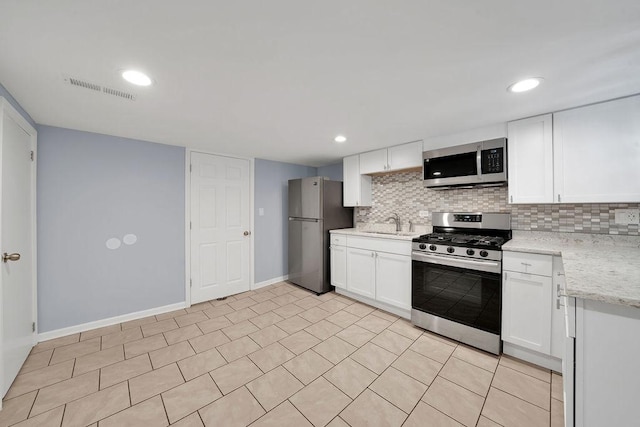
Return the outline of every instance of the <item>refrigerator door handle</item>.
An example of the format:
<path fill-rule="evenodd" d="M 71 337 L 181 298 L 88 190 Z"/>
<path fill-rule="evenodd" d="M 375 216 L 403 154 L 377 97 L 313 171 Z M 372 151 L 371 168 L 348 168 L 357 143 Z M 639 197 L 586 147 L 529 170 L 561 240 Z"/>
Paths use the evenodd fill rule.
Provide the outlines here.
<path fill-rule="evenodd" d="M 320 221 L 319 219 L 307 218 L 301 218 L 293 217 L 289 217 L 289 221 L 299 221 L 310 222 L 314 222 L 316 223 Z"/>

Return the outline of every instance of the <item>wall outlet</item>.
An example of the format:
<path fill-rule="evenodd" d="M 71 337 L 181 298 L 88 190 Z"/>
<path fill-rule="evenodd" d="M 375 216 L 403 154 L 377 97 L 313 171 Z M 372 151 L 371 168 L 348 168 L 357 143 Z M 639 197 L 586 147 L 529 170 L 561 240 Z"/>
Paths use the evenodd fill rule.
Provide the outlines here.
<path fill-rule="evenodd" d="M 640 209 L 615 209 L 615 223 L 623 225 L 634 224 L 640 224 Z"/>
<path fill-rule="evenodd" d="M 419 213 L 419 217 L 424 218 L 428 218 L 429 216 L 429 211 L 425 210 L 420 210 Z"/>

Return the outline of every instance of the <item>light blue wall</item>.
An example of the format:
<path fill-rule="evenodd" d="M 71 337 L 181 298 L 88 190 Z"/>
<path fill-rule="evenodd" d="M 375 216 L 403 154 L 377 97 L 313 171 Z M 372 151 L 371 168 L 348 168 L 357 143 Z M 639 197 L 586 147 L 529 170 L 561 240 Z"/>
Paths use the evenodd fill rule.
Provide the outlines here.
<path fill-rule="evenodd" d="M 255 214 L 254 218 L 255 276 L 256 283 L 286 275 L 288 270 L 287 256 L 288 234 L 288 221 L 287 217 L 288 203 L 288 180 L 317 175 L 317 168 L 286 163 L 255 159 Z M 259 208 L 264 208 L 264 216 L 259 215 Z"/>
<path fill-rule="evenodd" d="M 47 126 L 38 126 L 38 295 L 39 330 L 43 332 L 185 301 L 185 242 L 184 229 L 185 191 L 184 148 Z M 137 242 L 132 245 L 123 244 L 116 250 L 107 249 L 105 242 L 111 238 L 121 239 L 129 233 L 137 235 Z"/>
<path fill-rule="evenodd" d="M 317 175 L 320 176 L 327 177 L 332 180 L 339 181 L 343 181 L 343 166 L 342 162 L 335 164 L 317 168 Z"/>
<path fill-rule="evenodd" d="M 34 127 L 36 127 L 36 123 L 26 111 L 22 107 L 15 99 L 6 89 L 0 82 L 0 96 L 6 98 L 13 107 L 20 112 L 21 115 Z"/>

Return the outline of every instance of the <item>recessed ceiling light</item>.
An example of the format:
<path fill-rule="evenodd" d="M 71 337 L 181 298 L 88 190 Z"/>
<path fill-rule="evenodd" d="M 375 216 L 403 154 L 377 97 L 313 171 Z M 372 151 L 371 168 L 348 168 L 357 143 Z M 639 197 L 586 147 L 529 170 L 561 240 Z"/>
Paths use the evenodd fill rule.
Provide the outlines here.
<path fill-rule="evenodd" d="M 543 79 L 538 77 L 528 78 L 514 83 L 507 88 L 508 91 L 516 93 L 528 91 L 533 89 L 537 87 L 541 83 Z"/>
<path fill-rule="evenodd" d="M 133 70 L 126 70 L 122 72 L 122 77 L 127 81 L 133 84 L 140 86 L 148 86 L 152 84 L 151 78 L 145 74 L 139 71 Z"/>
<path fill-rule="evenodd" d="M 339 135 L 334 138 L 334 141 L 338 143 L 342 143 L 346 142 L 347 138 L 346 137 L 342 135 Z"/>

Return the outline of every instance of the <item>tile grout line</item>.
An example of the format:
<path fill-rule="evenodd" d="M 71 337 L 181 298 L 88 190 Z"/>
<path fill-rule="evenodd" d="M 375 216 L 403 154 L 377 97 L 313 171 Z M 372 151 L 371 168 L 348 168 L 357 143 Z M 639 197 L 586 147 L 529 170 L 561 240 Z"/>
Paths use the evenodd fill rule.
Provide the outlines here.
<path fill-rule="evenodd" d="M 482 407 L 476 424 L 476 426 L 480 419 L 483 415 L 484 408 L 488 399 L 491 388 L 492 388 L 495 375 L 500 364 L 500 357 L 502 356 L 498 356 L 498 362 L 494 371 L 493 371 L 491 380 L 489 385 L 489 389 L 487 390 L 487 394 L 483 401 Z M 494 422 L 496 422 L 487 416 L 484 416 Z"/>
<path fill-rule="evenodd" d="M 167 409 L 161 392 L 159 395 L 164 411 L 166 419 L 169 424 L 172 424 L 171 420 L 169 417 Z M 187 415 L 188 416 L 191 414 Z"/>
<path fill-rule="evenodd" d="M 38 389 L 33 401 L 31 405 L 28 414 L 27 412 L 27 417 L 24 419 L 29 419 L 29 417 L 30 417 L 34 407 L 37 399 L 40 392 L 40 389 Z"/>
<path fill-rule="evenodd" d="M 491 386 L 507 394 L 536 407 L 548 412 L 551 412 L 550 409 L 548 410 L 540 406 L 521 397 L 514 395 L 514 394 L 493 385 Z M 503 366 L 503 368 L 506 368 L 514 371 L 519 372 L 519 371 Z M 542 382 L 546 384 L 547 383 L 541 380 L 537 380 Z M 496 371 L 497 373 L 497 368 Z M 492 382 L 493 384 L 493 379 Z"/>

